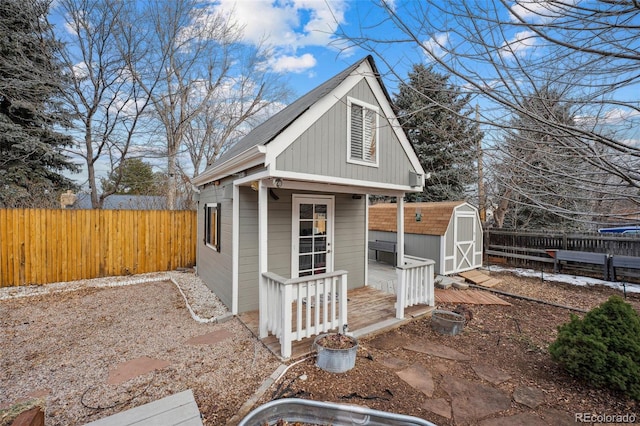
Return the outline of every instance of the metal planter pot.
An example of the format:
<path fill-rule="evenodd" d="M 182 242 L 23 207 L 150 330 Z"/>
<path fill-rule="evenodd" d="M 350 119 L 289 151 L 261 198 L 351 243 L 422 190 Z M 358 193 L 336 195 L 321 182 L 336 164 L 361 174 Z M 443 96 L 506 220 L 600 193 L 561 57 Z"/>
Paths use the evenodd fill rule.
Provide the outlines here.
<path fill-rule="evenodd" d="M 350 337 L 354 343 L 353 347 L 342 349 L 338 349 L 326 348 L 318 344 L 318 341 L 330 334 L 321 334 L 316 337 L 314 341 L 314 347 L 317 351 L 316 365 L 323 370 L 334 373 L 340 373 L 348 371 L 354 368 L 355 364 L 358 345 L 357 339 Z"/>
<path fill-rule="evenodd" d="M 447 335 L 455 335 L 461 332 L 465 323 L 465 317 L 454 312 L 443 310 L 434 310 L 431 319 L 431 326 L 433 330 L 439 333 Z"/>

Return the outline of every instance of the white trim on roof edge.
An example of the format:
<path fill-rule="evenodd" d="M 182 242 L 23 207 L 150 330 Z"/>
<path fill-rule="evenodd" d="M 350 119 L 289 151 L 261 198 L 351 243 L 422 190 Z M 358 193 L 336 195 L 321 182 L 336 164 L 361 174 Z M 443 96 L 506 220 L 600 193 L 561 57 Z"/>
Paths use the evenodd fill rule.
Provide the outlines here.
<path fill-rule="evenodd" d="M 265 159 L 266 147 L 263 145 L 256 145 L 240 154 L 206 171 L 192 179 L 192 184 L 198 186 L 202 185 L 215 180 L 221 179 L 228 176 L 248 169 L 252 167 L 264 164 Z"/>
<path fill-rule="evenodd" d="M 283 174 L 292 172 L 279 171 L 275 170 L 275 160 L 285 150 L 313 123 L 343 98 L 364 78 L 368 83 L 377 101 L 389 122 L 411 164 L 418 174 L 422 174 L 422 184 L 418 187 L 413 187 L 401 185 L 381 185 L 377 183 L 340 178 L 330 177 L 331 182 L 342 185 L 352 185 L 370 188 L 388 189 L 393 191 L 420 192 L 424 185 L 425 173 L 415 152 L 400 125 L 378 79 L 375 75 L 367 60 L 363 60 L 358 67 L 335 88 L 329 93 L 310 106 L 308 110 L 295 120 L 278 135 L 265 145 L 257 145 L 204 172 L 192 180 L 192 184 L 198 186 L 214 181 L 259 165 L 263 165 L 268 168 L 272 177 L 290 177 Z M 326 177 L 299 173 L 295 173 L 295 179 L 327 182 Z"/>
<path fill-rule="evenodd" d="M 362 180 L 338 177 L 331 176 L 329 181 L 326 177 L 328 176 L 278 170 L 271 164 L 268 174 L 270 178 L 274 178 L 289 179 L 294 181 L 313 182 L 324 185 L 328 187 L 333 186 L 345 186 L 353 189 L 358 188 L 359 190 L 370 191 L 369 194 L 384 194 L 390 192 L 421 192 L 424 187 L 413 187 L 406 185 L 393 184 Z M 283 187 L 288 183 L 285 180 Z"/>
<path fill-rule="evenodd" d="M 267 151 L 265 159 L 265 166 L 271 166 L 280 154 L 308 129 L 311 123 L 315 123 L 318 119 L 346 96 L 350 90 L 354 87 L 364 78 L 368 83 L 377 101 L 389 122 L 411 164 L 418 174 L 422 175 L 422 186 L 424 186 L 424 177 L 425 173 L 415 152 L 400 125 L 378 79 L 375 75 L 367 60 L 363 60 L 359 66 L 333 90 L 315 103 L 303 114 L 267 145 Z M 415 192 L 416 188 L 409 187 L 408 191 Z"/>
<path fill-rule="evenodd" d="M 274 163 L 278 156 L 283 152 L 314 123 L 324 114 L 336 104 L 363 78 L 363 74 L 367 72 L 372 73 L 371 69 L 368 65 L 368 61 L 363 61 L 356 69 L 335 88 L 329 93 L 317 101 L 306 111 L 277 136 L 268 144 L 268 150 L 265 160 L 265 165 L 269 166 Z"/>

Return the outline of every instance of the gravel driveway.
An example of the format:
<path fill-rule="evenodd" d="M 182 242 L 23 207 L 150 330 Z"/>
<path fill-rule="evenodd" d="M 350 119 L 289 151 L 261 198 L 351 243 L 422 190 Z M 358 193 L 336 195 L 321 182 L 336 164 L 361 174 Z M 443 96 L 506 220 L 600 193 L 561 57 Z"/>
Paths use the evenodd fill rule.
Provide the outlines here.
<path fill-rule="evenodd" d="M 34 397 L 44 399 L 47 425 L 70 425 L 83 424 L 191 388 L 207 425 L 224 424 L 279 365 L 278 360 L 235 318 L 219 323 L 205 321 L 225 314 L 225 309 L 192 273 L 171 273 L 181 290 L 163 274 L 143 276 L 143 281 L 156 278 L 160 281 L 101 288 L 127 280 L 123 278 L 102 279 L 32 288 L 0 289 L 0 409 Z M 123 363 L 141 358 L 153 360 L 164 367 L 116 384 L 113 379 L 116 368 Z M 184 297 L 188 299 L 199 322 L 195 320 L 187 307 Z M 209 339 L 205 336 L 219 336 L 223 340 Z"/>

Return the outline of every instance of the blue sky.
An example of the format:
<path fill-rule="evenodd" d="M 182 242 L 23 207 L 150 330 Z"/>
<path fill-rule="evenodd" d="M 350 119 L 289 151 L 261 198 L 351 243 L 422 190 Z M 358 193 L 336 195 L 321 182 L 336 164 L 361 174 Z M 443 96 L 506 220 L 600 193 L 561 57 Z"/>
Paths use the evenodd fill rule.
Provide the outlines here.
<path fill-rule="evenodd" d="M 336 34 L 340 26 L 358 26 L 359 12 L 369 10 L 373 13 L 379 13 L 370 1 L 316 0 L 269 1 L 265 0 L 220 0 L 215 2 L 215 9 L 232 15 L 237 22 L 244 27 L 244 40 L 248 43 L 257 43 L 266 38 L 268 43 L 273 46 L 274 54 L 269 65 L 274 72 L 286 75 L 296 95 L 300 96 L 367 54 L 355 49 L 341 50 Z"/>
<path fill-rule="evenodd" d="M 376 1 L 356 0 L 212 0 L 211 7 L 214 11 L 225 15 L 244 28 L 243 43 L 256 45 L 266 40 L 273 52 L 267 65 L 269 70 L 286 78 L 297 98 L 369 53 L 363 49 L 348 47 L 340 40 L 339 33 L 343 31 L 350 34 L 366 33 L 383 39 L 403 36 L 395 27 L 385 20 L 387 16 Z M 447 28 L 451 30 L 421 34 L 421 48 L 416 42 L 380 44 L 375 59 L 388 90 L 392 96 L 397 91 L 397 78 L 389 73 L 388 63 L 392 66 L 396 75 L 404 79 L 413 63 L 429 61 L 423 49 L 429 49 L 437 57 L 441 52 L 440 45 L 465 49 L 471 47 L 461 44 L 449 22 L 439 22 L 445 19 L 431 7 L 427 20 L 434 23 L 434 28 Z M 499 49 L 499 54 L 508 60 L 536 54 L 536 38 L 529 32 L 516 30 L 506 35 L 509 52 Z M 386 0 L 387 6 L 396 11 L 408 22 L 422 18 L 414 10 L 420 8 L 419 0 Z M 543 0 L 532 0 L 527 5 L 528 9 L 511 5 L 514 11 L 532 19 L 537 19 L 536 9 L 546 7 Z M 630 144 L 640 143 L 639 129 L 630 136 Z M 478 66 L 473 70 L 481 75 L 489 71 Z M 509 10 L 505 8 L 499 12 L 508 17 Z M 441 4 L 446 8 L 449 3 L 443 0 Z M 612 118 L 616 118 L 616 111 L 612 111 Z M 481 110 L 487 105 L 480 102 Z"/>

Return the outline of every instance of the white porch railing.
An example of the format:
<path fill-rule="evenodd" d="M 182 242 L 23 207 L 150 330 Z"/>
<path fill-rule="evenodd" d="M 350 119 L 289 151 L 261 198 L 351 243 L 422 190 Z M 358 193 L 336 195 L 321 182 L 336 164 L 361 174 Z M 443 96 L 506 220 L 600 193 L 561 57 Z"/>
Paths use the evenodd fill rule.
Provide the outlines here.
<path fill-rule="evenodd" d="M 404 318 L 404 308 L 419 304 L 425 304 L 431 306 L 435 306 L 434 285 L 434 260 L 426 259 L 405 255 L 404 260 L 402 265 L 397 266 L 397 287 L 396 318 L 400 319 Z"/>
<path fill-rule="evenodd" d="M 347 322 L 347 272 L 342 270 L 333 272 L 297 278 L 287 279 L 271 272 L 263 273 L 265 288 L 261 294 L 265 295 L 260 302 L 260 336 L 265 337 L 270 333 L 274 334 L 280 341 L 282 358 L 289 358 L 291 354 L 291 345 L 294 340 L 299 340 L 337 328 L 341 333 Z"/>

